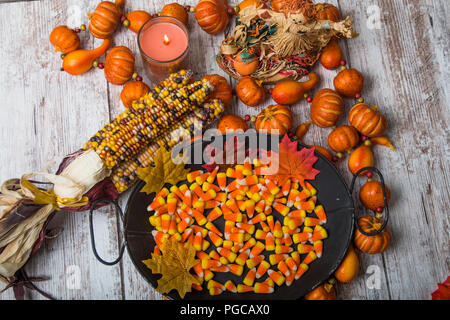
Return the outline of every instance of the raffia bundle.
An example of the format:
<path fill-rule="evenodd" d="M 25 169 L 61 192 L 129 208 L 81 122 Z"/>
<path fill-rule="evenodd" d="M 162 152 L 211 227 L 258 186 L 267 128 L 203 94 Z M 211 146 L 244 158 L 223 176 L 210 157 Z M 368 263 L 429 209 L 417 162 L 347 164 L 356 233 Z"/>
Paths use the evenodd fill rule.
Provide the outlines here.
<path fill-rule="evenodd" d="M 260 66 L 251 76 L 266 83 L 275 82 L 287 77 L 294 78 L 299 78 L 308 73 L 310 68 L 317 60 L 323 48 L 328 44 L 331 39 L 336 37 L 351 38 L 355 36 L 352 27 L 352 22 L 349 18 L 336 22 L 328 20 L 315 20 L 305 16 L 302 12 L 298 13 L 289 13 L 277 12 L 270 9 L 262 9 L 254 5 L 242 9 L 238 17 L 238 23 L 229 36 L 225 39 L 220 47 L 220 53 L 217 57 L 218 64 L 227 73 L 235 78 L 240 78 L 239 74 L 233 67 L 233 62 L 235 55 L 249 48 L 255 48 L 259 55 Z M 265 30 L 253 37 L 255 26 L 257 30 Z"/>

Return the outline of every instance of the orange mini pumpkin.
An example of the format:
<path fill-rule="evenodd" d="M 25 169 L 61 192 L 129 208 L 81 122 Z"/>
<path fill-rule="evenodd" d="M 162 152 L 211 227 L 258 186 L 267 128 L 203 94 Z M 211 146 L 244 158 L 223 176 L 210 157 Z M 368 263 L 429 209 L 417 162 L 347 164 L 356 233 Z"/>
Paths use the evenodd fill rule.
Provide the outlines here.
<path fill-rule="evenodd" d="M 354 236 L 354 241 L 355 247 L 364 252 L 371 254 L 381 253 L 385 251 L 388 247 L 391 241 L 392 236 L 387 225 L 384 230 L 380 233 L 374 236 L 369 236 L 362 234 L 357 228 Z M 358 223 L 362 230 L 368 233 L 372 233 L 380 229 L 384 222 L 372 216 L 365 216 L 358 219 Z"/>
<path fill-rule="evenodd" d="M 333 285 L 328 283 L 324 283 L 316 288 L 312 291 L 305 295 L 305 299 L 308 300 L 336 300 L 336 293 L 335 289 Z"/>
<path fill-rule="evenodd" d="M 126 17 L 127 19 L 130 23 L 128 27 L 129 29 L 130 30 L 136 33 L 138 33 L 143 24 L 144 24 L 149 20 L 151 19 L 151 15 L 145 11 L 137 10 L 138 11 L 133 11 L 127 14 Z"/>
<path fill-rule="evenodd" d="M 342 19 L 341 18 L 339 10 L 334 6 L 328 3 L 320 3 L 316 5 L 316 18 L 322 20 L 330 20 L 336 22 L 337 22 Z"/>
<path fill-rule="evenodd" d="M 267 5 L 263 2 L 260 0 L 244 0 L 240 2 L 238 6 L 239 7 L 239 11 L 241 11 L 246 8 L 253 5 L 256 5 L 258 9 L 267 8 Z"/>
<path fill-rule="evenodd" d="M 336 39 L 332 40 L 331 40 L 329 44 L 324 48 L 320 56 L 320 61 L 323 67 L 324 67 L 329 70 L 336 68 L 340 65 L 340 63 L 343 58 L 343 53 Z"/>
<path fill-rule="evenodd" d="M 334 79 L 334 86 L 337 92 L 341 95 L 350 98 L 355 98 L 356 94 L 360 94 L 363 88 L 364 81 L 364 77 L 360 72 L 355 69 L 344 69 L 338 73 Z"/>
<path fill-rule="evenodd" d="M 371 210 L 375 211 L 379 208 L 384 208 L 385 204 L 384 203 L 382 188 L 382 184 L 378 181 L 367 181 L 361 188 L 359 193 L 360 199 L 363 205 L 367 208 Z M 390 201 L 391 196 L 389 188 L 385 185 L 386 191 L 386 199 L 389 204 Z"/>
<path fill-rule="evenodd" d="M 125 107 L 129 107 L 132 105 L 133 101 L 135 101 L 139 99 L 148 93 L 150 89 L 144 82 L 140 81 L 134 81 L 127 83 L 123 88 L 120 97 Z"/>
<path fill-rule="evenodd" d="M 352 174 L 356 174 L 359 170 L 365 167 L 370 167 L 374 165 L 374 156 L 371 148 L 365 145 L 361 145 L 353 151 L 350 155 L 348 159 L 348 167 Z M 365 175 L 369 170 L 364 170 L 358 175 L 360 176 Z"/>
<path fill-rule="evenodd" d="M 118 46 L 110 50 L 106 57 L 105 62 L 105 68 L 104 68 L 106 80 L 111 83 L 117 85 L 121 85 L 128 81 L 133 76 L 134 70 L 135 59 L 130 49 L 124 46 Z"/>
<path fill-rule="evenodd" d="M 235 89 L 237 95 L 242 102 L 248 106 L 254 107 L 264 102 L 265 98 L 265 88 L 261 85 L 262 81 L 253 78 L 249 76 L 247 76 L 240 79 L 237 84 Z"/>
<path fill-rule="evenodd" d="M 66 26 L 59 26 L 54 28 L 51 33 L 49 37 L 50 42 L 54 47 L 56 52 L 60 51 L 64 53 L 68 53 L 78 49 L 80 43 L 80 39 L 78 35 L 74 30 L 69 28 Z"/>
<path fill-rule="evenodd" d="M 102 39 L 110 38 L 119 24 L 121 16 L 121 10 L 114 3 L 107 1 L 103 1 L 98 4 L 95 10 L 90 16 L 89 29 L 90 32 L 94 37 Z"/>
<path fill-rule="evenodd" d="M 358 103 L 352 107 L 349 113 L 349 120 L 350 124 L 356 128 L 360 133 L 369 137 L 375 137 L 383 135 L 386 129 L 386 118 L 382 115 L 377 112 L 377 107 L 371 107 L 364 103 Z"/>
<path fill-rule="evenodd" d="M 310 114 L 312 122 L 316 125 L 323 128 L 330 127 L 334 126 L 342 113 L 343 109 L 343 100 L 334 90 L 328 89 L 321 89 L 314 97 L 311 106 L 310 110 Z"/>
<path fill-rule="evenodd" d="M 238 73 L 243 76 L 245 76 L 249 75 L 253 73 L 258 69 L 259 63 L 258 57 L 256 55 L 252 57 L 249 61 L 242 61 L 240 54 L 236 54 L 238 55 L 233 59 L 233 66 Z"/>
<path fill-rule="evenodd" d="M 195 9 L 195 17 L 200 27 L 206 32 L 210 34 L 216 34 L 224 31 L 229 21 L 229 17 L 227 12 L 227 8 L 223 0 L 200 0 Z"/>
<path fill-rule="evenodd" d="M 213 75 L 207 75 L 202 79 L 206 79 L 214 86 L 214 90 L 210 95 L 208 100 L 217 99 L 221 100 L 225 107 L 229 106 L 231 102 L 233 97 L 232 92 L 232 88 L 231 86 L 225 78 L 221 76 L 216 74 L 211 74 Z"/>
<path fill-rule="evenodd" d="M 217 128 L 220 132 L 224 134 L 228 132 L 232 132 L 236 131 L 240 129 L 244 131 L 248 130 L 248 126 L 246 122 L 240 117 L 236 115 L 230 114 L 226 115 L 225 115 L 218 121 Z"/>
<path fill-rule="evenodd" d="M 289 108 L 285 106 L 279 105 L 271 105 L 266 108 L 258 115 L 255 123 L 255 127 L 258 131 L 262 132 L 266 132 L 274 134 L 276 133 L 275 130 L 278 130 L 278 135 L 283 135 L 287 133 L 292 127 L 293 116 Z"/>
<path fill-rule="evenodd" d="M 181 5 L 177 3 L 172 3 L 164 6 L 160 14 L 162 16 L 168 16 L 176 18 L 186 25 L 188 24 L 188 18 L 189 18 L 185 8 Z"/>
<path fill-rule="evenodd" d="M 328 137 L 328 143 L 331 149 L 336 152 L 341 152 L 348 151 L 358 144 L 359 140 L 359 136 L 357 130 L 350 126 L 345 125 L 338 127 L 331 132 Z"/>

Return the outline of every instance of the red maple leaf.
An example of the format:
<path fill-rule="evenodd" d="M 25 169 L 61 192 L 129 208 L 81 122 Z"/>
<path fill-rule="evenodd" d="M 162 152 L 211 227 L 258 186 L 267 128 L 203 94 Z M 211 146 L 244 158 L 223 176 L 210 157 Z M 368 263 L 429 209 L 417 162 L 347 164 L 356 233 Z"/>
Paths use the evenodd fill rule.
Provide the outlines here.
<path fill-rule="evenodd" d="M 304 148 L 299 151 L 297 150 L 298 146 L 298 141 L 291 141 L 289 137 L 286 134 L 279 145 L 278 153 L 274 152 L 270 152 L 270 156 L 269 160 L 271 160 L 273 165 L 278 165 L 278 169 L 276 174 L 267 175 L 267 178 L 272 180 L 278 183 L 278 185 L 283 185 L 288 179 L 303 184 L 305 180 L 314 180 L 316 176 L 320 171 L 312 167 L 318 159 L 314 154 L 314 148 Z"/>
<path fill-rule="evenodd" d="M 431 294 L 432 296 L 432 300 L 450 300 L 450 276 L 449 276 L 444 283 L 440 284 L 439 282 L 438 285 L 438 289 Z"/>

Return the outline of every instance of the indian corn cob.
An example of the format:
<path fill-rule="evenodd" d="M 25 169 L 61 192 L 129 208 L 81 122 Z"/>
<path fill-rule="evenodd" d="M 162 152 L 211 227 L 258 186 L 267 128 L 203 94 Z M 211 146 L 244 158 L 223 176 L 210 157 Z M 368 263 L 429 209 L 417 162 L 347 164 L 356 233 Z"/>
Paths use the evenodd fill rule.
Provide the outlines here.
<path fill-rule="evenodd" d="M 208 81 L 198 81 L 182 87 L 172 91 L 166 89 L 160 90 L 154 89 L 138 101 L 133 102 L 133 105 L 117 117 L 94 135 L 85 145 L 85 149 L 94 149 L 99 156 L 104 162 L 107 168 L 111 169 L 136 155 L 144 148 L 153 143 L 162 135 L 166 133 L 175 125 L 181 122 L 188 113 L 198 111 L 203 103 L 214 88 Z M 173 80 L 171 85 L 175 86 L 176 81 Z"/>
<path fill-rule="evenodd" d="M 134 157 L 119 165 L 114 168 L 111 177 L 118 192 L 122 192 L 129 188 L 136 179 L 137 175 L 137 169 L 141 167 L 146 167 L 150 165 L 157 150 L 161 147 L 172 147 L 186 136 L 190 136 L 197 128 L 201 130 L 204 125 L 208 125 L 214 121 L 220 116 L 224 109 L 223 104 L 218 100 L 214 100 L 204 104 L 202 108 L 196 112 L 192 112 L 181 121 L 174 126 L 172 131 L 169 131 L 163 134 L 155 140 L 155 142 L 151 144 Z"/>

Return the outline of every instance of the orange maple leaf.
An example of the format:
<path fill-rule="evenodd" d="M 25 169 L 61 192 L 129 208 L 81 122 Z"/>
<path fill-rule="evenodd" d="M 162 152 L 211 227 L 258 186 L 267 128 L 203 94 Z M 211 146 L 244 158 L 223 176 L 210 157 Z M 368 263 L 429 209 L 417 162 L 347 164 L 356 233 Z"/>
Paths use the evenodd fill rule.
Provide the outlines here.
<path fill-rule="evenodd" d="M 303 186 L 304 180 L 314 180 L 316 176 L 320 171 L 312 167 L 318 159 L 314 154 L 314 148 L 307 148 L 305 147 L 299 151 L 297 141 L 291 141 L 289 137 L 286 134 L 279 145 L 278 155 L 276 152 L 271 152 L 271 159 L 273 164 L 278 165 L 278 170 L 276 174 L 271 175 L 267 175 L 267 178 L 278 183 L 279 186 L 283 185 L 288 179 L 299 183 Z"/>

